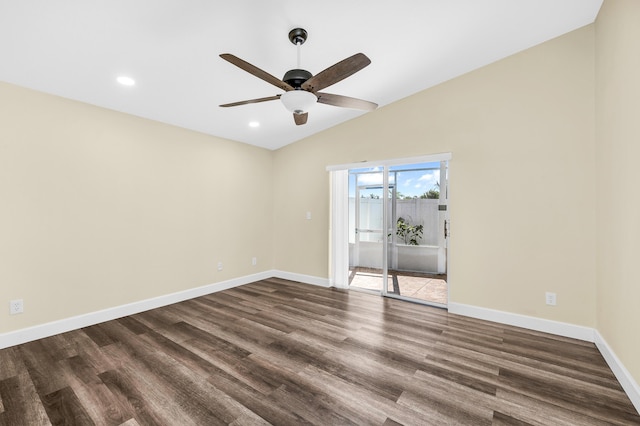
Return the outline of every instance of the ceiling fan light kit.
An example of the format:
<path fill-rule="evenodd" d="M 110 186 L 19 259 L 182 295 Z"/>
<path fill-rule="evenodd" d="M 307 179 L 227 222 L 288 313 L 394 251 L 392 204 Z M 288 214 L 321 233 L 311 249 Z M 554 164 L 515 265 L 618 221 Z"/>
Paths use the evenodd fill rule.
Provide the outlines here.
<path fill-rule="evenodd" d="M 296 114 L 301 114 L 307 112 L 318 100 L 317 96 L 310 92 L 303 90 L 294 90 L 292 91 L 288 91 L 281 95 L 280 99 L 285 108 L 289 111 Z"/>
<path fill-rule="evenodd" d="M 289 41 L 298 47 L 298 68 L 287 71 L 282 80 L 231 54 L 225 53 L 219 56 L 225 60 L 259 78 L 285 91 L 283 94 L 220 105 L 220 107 L 231 107 L 275 100 L 279 99 L 288 111 L 292 113 L 296 125 L 302 125 L 307 122 L 308 110 L 317 102 L 333 106 L 370 111 L 378 107 L 375 103 L 351 97 L 320 92 L 319 91 L 336 83 L 359 71 L 371 63 L 368 57 L 362 53 L 358 53 L 335 64 L 315 75 L 305 70 L 300 68 L 299 61 L 300 46 L 306 41 L 308 35 L 307 31 L 301 28 L 295 28 L 289 32 Z"/>

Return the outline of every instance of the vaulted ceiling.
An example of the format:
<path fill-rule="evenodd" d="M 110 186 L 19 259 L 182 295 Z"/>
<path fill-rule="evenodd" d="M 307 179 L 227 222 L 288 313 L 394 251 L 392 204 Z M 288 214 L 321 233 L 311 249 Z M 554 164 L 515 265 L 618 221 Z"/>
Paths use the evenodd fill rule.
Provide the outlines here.
<path fill-rule="evenodd" d="M 218 54 L 231 53 L 279 78 L 297 65 L 297 49 L 288 39 L 288 32 L 295 27 L 305 28 L 310 36 L 301 49 L 301 67 L 314 74 L 360 51 L 373 61 L 368 67 L 323 91 L 372 101 L 382 106 L 593 22 L 603 0 L 326 0 L 322 1 L 254 0 L 213 1 L 209 0 L 36 0 L 0 1 L 0 80 L 56 95 L 225 138 L 272 149 L 276 149 L 361 115 L 362 111 L 317 104 L 310 109 L 308 123 L 298 127 L 279 100 L 221 109 L 219 104 L 277 95 L 283 91 L 222 60 Z M 116 82 L 119 75 L 135 79 L 135 86 L 125 86 Z"/>

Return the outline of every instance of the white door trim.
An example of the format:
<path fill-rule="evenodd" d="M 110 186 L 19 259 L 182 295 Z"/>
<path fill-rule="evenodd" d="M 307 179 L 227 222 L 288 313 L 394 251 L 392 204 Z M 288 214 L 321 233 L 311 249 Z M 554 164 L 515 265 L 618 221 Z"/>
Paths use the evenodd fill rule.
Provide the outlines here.
<path fill-rule="evenodd" d="M 430 162 L 451 161 L 452 157 L 452 153 L 441 153 L 436 154 L 405 158 L 390 159 L 377 161 L 366 161 L 336 165 L 331 165 L 326 167 L 326 170 L 330 172 L 336 171 L 371 167 L 380 166 L 393 166 L 407 164 L 426 163 Z"/>
<path fill-rule="evenodd" d="M 329 270 L 331 287 L 348 289 L 349 259 L 348 224 L 349 217 L 348 212 L 348 169 L 374 167 L 378 166 L 385 167 L 396 165 L 430 162 L 451 161 L 452 153 L 441 153 L 436 154 L 414 157 L 373 161 L 368 161 L 338 165 L 327 166 L 326 170 L 330 172 L 330 232 L 329 257 L 330 261 Z"/>

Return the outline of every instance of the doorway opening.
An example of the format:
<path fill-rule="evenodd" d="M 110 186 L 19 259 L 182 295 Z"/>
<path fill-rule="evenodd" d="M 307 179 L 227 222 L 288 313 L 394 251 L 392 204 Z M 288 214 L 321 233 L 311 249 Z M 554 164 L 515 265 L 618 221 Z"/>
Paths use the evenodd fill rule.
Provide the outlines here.
<path fill-rule="evenodd" d="M 379 293 L 385 295 L 445 307 L 448 302 L 447 261 L 448 240 L 447 236 L 448 216 L 448 160 L 348 169 L 348 288 Z"/>

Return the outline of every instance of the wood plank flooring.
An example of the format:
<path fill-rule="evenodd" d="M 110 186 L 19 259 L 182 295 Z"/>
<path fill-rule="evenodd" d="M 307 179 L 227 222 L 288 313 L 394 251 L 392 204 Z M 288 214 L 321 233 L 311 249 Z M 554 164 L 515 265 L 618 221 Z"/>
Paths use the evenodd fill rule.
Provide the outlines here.
<path fill-rule="evenodd" d="M 297 425 L 307 424 L 324 425 L 640 425 L 640 417 L 593 344 L 453 315 L 443 310 L 367 294 L 316 287 L 278 279 L 270 279 L 40 340 L 0 350 L 0 425 Z"/>

